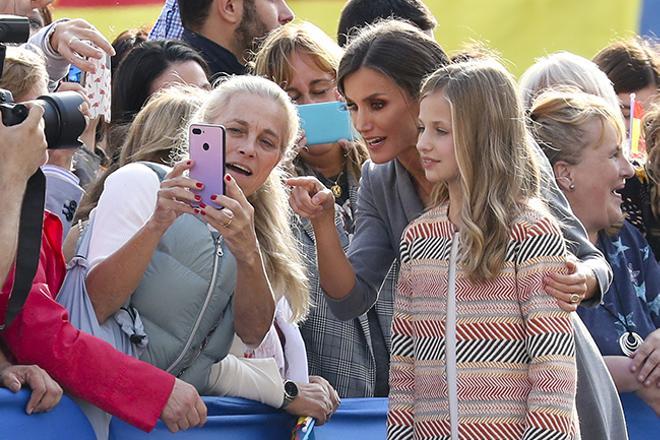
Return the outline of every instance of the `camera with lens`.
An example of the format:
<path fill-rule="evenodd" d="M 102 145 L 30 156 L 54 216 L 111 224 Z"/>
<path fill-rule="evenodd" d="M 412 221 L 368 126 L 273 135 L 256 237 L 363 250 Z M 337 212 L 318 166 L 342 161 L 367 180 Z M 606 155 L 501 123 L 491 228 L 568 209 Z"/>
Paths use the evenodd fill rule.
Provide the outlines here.
<path fill-rule="evenodd" d="M 81 145 L 78 139 L 86 127 L 86 120 L 79 108 L 84 98 L 75 92 L 61 92 L 44 95 L 37 98 L 36 102 L 44 108 L 43 118 L 45 127 L 44 132 L 49 149 L 70 148 L 75 148 Z M 6 48 L 3 43 L 26 43 L 29 36 L 29 20 L 24 17 L 5 15 L 0 15 L 0 78 L 3 70 Z M 19 103 L 14 103 L 13 97 L 10 91 L 0 88 L 0 112 L 3 124 L 7 126 L 18 125 L 27 118 L 29 111 L 28 107 Z"/>

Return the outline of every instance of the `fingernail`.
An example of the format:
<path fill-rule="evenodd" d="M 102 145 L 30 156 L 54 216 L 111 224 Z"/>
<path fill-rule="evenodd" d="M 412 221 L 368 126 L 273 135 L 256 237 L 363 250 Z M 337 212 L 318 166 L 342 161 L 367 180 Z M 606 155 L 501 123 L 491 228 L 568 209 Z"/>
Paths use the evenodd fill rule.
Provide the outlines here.
<path fill-rule="evenodd" d="M 194 196 L 194 197 L 196 201 L 201 201 L 201 196 L 197 195 Z"/>
<path fill-rule="evenodd" d="M 201 189 L 204 186 L 203 183 L 199 182 L 197 184 L 196 182 L 196 187 Z"/>
<path fill-rule="evenodd" d="M 201 211 L 197 208 L 194 208 L 194 212 L 195 214 L 199 214 L 200 212 Z"/>
<path fill-rule="evenodd" d="M 633 365 L 631 368 L 631 371 L 634 372 L 637 370 L 636 366 Z"/>
<path fill-rule="evenodd" d="M 27 412 L 28 415 L 31 415 L 32 414 L 33 410 L 32 408 L 28 408 L 26 412 Z"/>
<path fill-rule="evenodd" d="M 186 163 L 186 165 L 191 165 L 192 161 L 190 160 L 189 159 Z"/>
<path fill-rule="evenodd" d="M 201 211 L 201 215 L 204 216 L 206 216 L 206 211 L 202 209 Z"/>
<path fill-rule="evenodd" d="M 215 195 L 211 195 L 210 199 L 212 200 L 216 200 L 217 199 L 217 195 L 213 194 Z"/>
<path fill-rule="evenodd" d="M 647 380 L 645 383 L 645 386 L 650 386 L 651 384 L 651 382 Z"/>
<path fill-rule="evenodd" d="M 640 382 L 643 381 L 643 376 L 640 375 L 638 378 Z"/>
<path fill-rule="evenodd" d="M 200 203 L 200 208 L 206 208 L 207 206 L 205 203 L 201 202 Z"/>
<path fill-rule="evenodd" d="M 226 181 L 229 182 L 231 181 L 231 177 L 228 173 L 225 177 Z"/>

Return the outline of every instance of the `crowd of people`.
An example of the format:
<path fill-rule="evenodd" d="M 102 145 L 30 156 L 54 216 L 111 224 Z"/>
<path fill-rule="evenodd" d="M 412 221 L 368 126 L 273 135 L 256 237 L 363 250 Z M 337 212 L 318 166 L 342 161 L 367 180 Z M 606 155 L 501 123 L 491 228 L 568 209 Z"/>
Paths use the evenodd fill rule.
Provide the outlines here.
<path fill-rule="evenodd" d="M 1 12 L 31 17 L 32 34 L 27 44 L 7 49 L 0 86 L 29 107 L 29 116 L 18 125 L 0 124 L 0 189 L 4 202 L 0 240 L 0 385 L 17 392 L 24 385 L 32 390 L 26 413 L 49 411 L 66 392 L 80 404 L 99 439 L 107 438 L 111 415 L 149 432 L 160 419 L 173 432 L 204 425 L 208 414 L 202 396 L 241 396 L 326 424 L 345 397 L 389 397 L 388 439 L 475 438 L 642 439 L 660 423 L 660 44 L 640 38 L 616 41 L 589 59 L 564 51 L 539 58 L 517 81 L 493 50 L 479 44 L 448 55 L 434 38 L 435 18 L 421 0 L 346 0 L 335 40 L 309 22 L 292 22 L 295 13 L 284 0 L 167 0 L 149 33 L 143 29 L 126 29 L 111 44 L 85 19 L 51 19 L 49 0 L 17 0 Z M 39 265 L 23 308 L 10 323 L 4 318 L 14 281 L 21 207 L 28 179 L 40 168 L 47 178 Z M 29 102 L 49 92 L 69 90 L 84 95 L 88 124 L 78 146 L 47 150 L 40 105 Z M 193 178 L 197 164 L 188 148 L 193 125 L 224 127 L 224 168 L 213 171 L 225 190 L 201 199 L 206 182 Z M 323 144 L 310 144 L 298 114 L 297 105 L 342 102 L 348 110 L 356 136 Z M 94 76 L 106 60 L 112 88 L 101 92 L 112 116 L 89 114 L 94 99 L 86 86 L 66 81 L 75 69 Z M 626 422 L 632 412 L 645 415 L 643 427 Z M 620 404 L 624 394 L 631 393 L 634 406 Z"/>

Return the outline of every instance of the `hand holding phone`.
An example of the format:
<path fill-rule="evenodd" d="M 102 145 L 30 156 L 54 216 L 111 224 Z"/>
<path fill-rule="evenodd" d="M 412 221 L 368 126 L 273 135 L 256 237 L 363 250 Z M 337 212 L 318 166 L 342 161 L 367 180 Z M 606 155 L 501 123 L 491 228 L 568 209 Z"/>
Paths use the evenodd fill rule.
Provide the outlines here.
<path fill-rule="evenodd" d="M 226 132 L 224 127 L 220 125 L 204 124 L 192 124 L 189 128 L 189 156 L 195 162 L 189 173 L 190 177 L 203 183 L 204 187 L 198 193 L 201 197 L 203 202 L 210 205 L 212 194 L 224 195 L 225 154 Z"/>
<path fill-rule="evenodd" d="M 340 140 L 345 139 L 351 141 L 354 137 L 354 132 L 348 110 L 344 102 L 336 101 L 331 102 L 300 105 L 297 106 L 302 128 L 305 132 L 308 145 L 335 143 Z"/>
<path fill-rule="evenodd" d="M 95 66 L 95 72 L 85 72 L 75 65 L 71 65 L 68 73 L 65 78 L 66 82 L 75 83 L 80 84 L 89 103 L 89 114 L 87 115 L 90 119 L 94 119 L 100 116 L 104 117 L 105 122 L 110 122 L 111 118 L 111 71 L 110 58 L 105 52 L 100 59 L 90 58 L 85 59 Z"/>

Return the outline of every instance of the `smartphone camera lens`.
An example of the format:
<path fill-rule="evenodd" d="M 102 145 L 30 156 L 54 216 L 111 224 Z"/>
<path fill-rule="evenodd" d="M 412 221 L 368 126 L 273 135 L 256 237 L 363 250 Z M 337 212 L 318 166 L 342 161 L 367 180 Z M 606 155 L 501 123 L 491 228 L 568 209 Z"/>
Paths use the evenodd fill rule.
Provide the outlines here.
<path fill-rule="evenodd" d="M 202 146 L 202 147 L 204 151 L 208 151 L 210 147 L 208 143 L 204 143 Z"/>
<path fill-rule="evenodd" d="M 201 129 L 197 128 L 194 128 L 192 131 L 193 134 L 197 135 L 201 134 Z"/>

